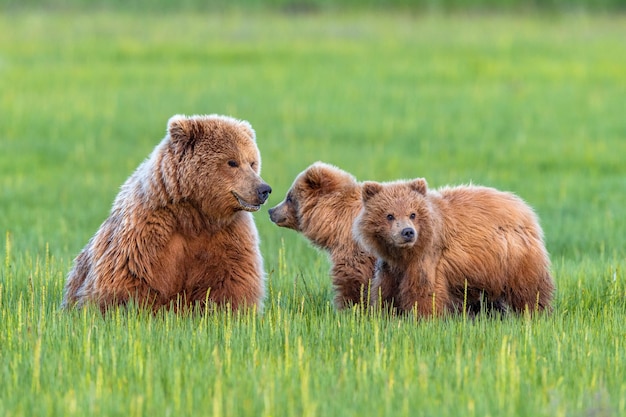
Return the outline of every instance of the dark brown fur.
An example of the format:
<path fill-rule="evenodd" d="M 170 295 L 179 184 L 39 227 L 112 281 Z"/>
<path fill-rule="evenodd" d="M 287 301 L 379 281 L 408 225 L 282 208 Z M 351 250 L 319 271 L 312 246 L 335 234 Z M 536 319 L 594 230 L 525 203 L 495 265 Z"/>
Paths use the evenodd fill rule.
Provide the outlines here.
<path fill-rule="evenodd" d="M 331 277 L 335 291 L 334 305 L 340 309 L 368 298 L 370 282 L 374 274 L 375 258 L 364 250 L 355 240 L 352 234 L 352 223 L 362 208 L 361 186 L 352 175 L 333 166 L 318 161 L 298 175 L 283 202 L 269 210 L 271 220 L 279 226 L 289 228 L 301 233 L 317 247 L 327 252 L 330 256 L 332 264 Z"/>
<path fill-rule="evenodd" d="M 248 123 L 224 116 L 191 116 L 174 116 L 169 120 L 167 135 L 151 154 L 126 181 L 116 199 L 109 216 L 76 259 L 67 279 L 63 307 L 71 307 L 94 303 L 104 310 L 113 305 L 128 303 L 131 299 L 143 306 L 156 309 L 162 306 L 183 307 L 213 303 L 221 305 L 229 302 L 233 309 L 243 304 L 261 308 L 264 295 L 264 274 L 256 227 L 249 212 L 258 210 L 272 190 L 259 176 L 261 162 L 254 132 Z"/>
<path fill-rule="evenodd" d="M 534 211 L 517 196 L 486 187 L 466 186 L 429 191 L 425 179 L 384 184 L 366 182 L 363 186 L 364 207 L 354 225 L 355 234 L 365 247 L 379 257 L 377 270 L 372 286 L 373 302 L 391 304 L 400 311 L 407 312 L 415 309 L 419 315 L 424 317 L 458 311 L 464 307 L 475 308 L 485 300 L 498 309 L 509 308 L 516 312 L 551 309 L 554 286 L 549 269 L 550 263 L 543 241 L 543 234 Z"/>

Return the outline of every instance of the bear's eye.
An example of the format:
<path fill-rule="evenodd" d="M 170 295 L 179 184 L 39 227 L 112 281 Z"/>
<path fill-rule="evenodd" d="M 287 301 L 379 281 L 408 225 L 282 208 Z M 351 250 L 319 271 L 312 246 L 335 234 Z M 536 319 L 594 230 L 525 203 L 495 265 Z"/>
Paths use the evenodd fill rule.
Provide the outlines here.
<path fill-rule="evenodd" d="M 391 214 L 387 214 L 387 216 L 386 216 L 388 221 L 392 221 L 396 218 Z"/>
<path fill-rule="evenodd" d="M 229 166 L 235 168 L 239 166 L 239 164 L 234 160 L 229 160 L 228 163 Z"/>
<path fill-rule="evenodd" d="M 291 194 L 288 194 L 286 197 L 285 201 L 288 203 L 292 203 L 293 201 Z"/>
<path fill-rule="evenodd" d="M 416 213 L 411 213 L 410 215 L 410 219 L 413 220 L 416 218 Z"/>
<path fill-rule="evenodd" d="M 253 170 L 256 166 L 256 162 L 251 162 L 250 165 L 252 169 L 253 167 Z"/>

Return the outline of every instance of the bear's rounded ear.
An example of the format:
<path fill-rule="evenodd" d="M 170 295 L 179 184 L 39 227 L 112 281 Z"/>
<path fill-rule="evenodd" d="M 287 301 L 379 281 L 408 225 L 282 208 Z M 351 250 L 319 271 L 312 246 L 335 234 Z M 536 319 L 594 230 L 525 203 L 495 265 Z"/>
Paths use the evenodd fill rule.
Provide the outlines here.
<path fill-rule="evenodd" d="M 314 164 L 307 169 L 303 178 L 306 185 L 309 189 L 313 190 L 317 190 L 322 188 L 325 184 L 329 178 L 327 174 L 321 166 Z"/>
<path fill-rule="evenodd" d="M 383 185 L 377 182 L 371 181 L 365 181 L 362 186 L 362 196 L 363 202 L 366 202 L 377 194 L 383 189 Z"/>
<path fill-rule="evenodd" d="M 425 179 L 423 178 L 417 178 L 419 179 L 412 180 L 409 184 L 409 186 L 412 190 L 417 192 L 423 195 L 426 195 L 427 191 L 427 183 Z"/>
<path fill-rule="evenodd" d="M 247 133 L 250 139 L 254 142 L 256 142 L 256 135 L 254 130 L 249 122 L 244 120 L 240 120 L 240 125 L 243 130 Z"/>
<path fill-rule="evenodd" d="M 190 140 L 191 132 L 190 120 L 186 116 L 182 115 L 173 115 L 168 121 L 167 132 L 171 139 L 173 143 L 185 143 Z"/>

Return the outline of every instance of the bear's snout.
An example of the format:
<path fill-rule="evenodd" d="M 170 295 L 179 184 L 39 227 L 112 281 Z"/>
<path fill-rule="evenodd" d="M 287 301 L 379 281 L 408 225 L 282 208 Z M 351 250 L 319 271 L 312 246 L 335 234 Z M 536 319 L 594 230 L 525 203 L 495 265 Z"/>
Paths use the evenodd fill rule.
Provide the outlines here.
<path fill-rule="evenodd" d="M 276 207 L 274 207 L 269 209 L 268 210 L 268 211 L 270 218 L 272 222 L 275 222 L 274 215 L 274 214 Z"/>
<path fill-rule="evenodd" d="M 251 212 L 258 211 L 262 205 L 266 202 L 272 190 L 270 186 L 260 180 L 260 185 L 256 186 L 256 188 L 251 188 L 246 192 L 240 194 L 236 190 L 231 191 L 238 204 L 235 210 L 243 210 Z"/>
<path fill-rule="evenodd" d="M 264 204 L 272 191 L 271 187 L 268 184 L 264 183 L 257 188 L 257 196 L 260 203 L 260 204 Z"/>
<path fill-rule="evenodd" d="M 269 216 L 271 221 L 277 225 L 283 227 L 288 221 L 288 216 L 285 205 L 282 203 L 272 208 L 268 209 Z"/>
<path fill-rule="evenodd" d="M 412 247 L 417 241 L 418 233 L 414 226 L 407 222 L 404 223 L 399 223 L 394 226 L 390 237 L 391 238 L 390 243 L 394 246 L 400 248 L 408 248 Z"/>
<path fill-rule="evenodd" d="M 271 221 L 275 224 L 280 227 L 284 227 L 299 231 L 298 225 L 296 221 L 295 213 L 292 213 L 289 207 L 283 202 L 274 207 L 269 209 L 268 211 Z"/>
<path fill-rule="evenodd" d="M 411 227 L 407 227 L 403 229 L 402 228 L 401 235 L 405 242 L 412 242 L 415 238 L 415 230 Z"/>

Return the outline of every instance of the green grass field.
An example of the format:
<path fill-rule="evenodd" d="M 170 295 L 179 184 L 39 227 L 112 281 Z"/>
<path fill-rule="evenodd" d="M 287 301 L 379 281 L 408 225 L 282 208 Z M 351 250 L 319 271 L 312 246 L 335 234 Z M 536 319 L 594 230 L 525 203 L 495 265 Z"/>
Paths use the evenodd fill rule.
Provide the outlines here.
<path fill-rule="evenodd" d="M 357 12 L 301 14 L 232 11 L 222 15 L 180 13 L 142 15 L 134 12 L 14 11 L 0 14 L 0 284 L 0 416 L 164 416 L 189 415 L 232 416 L 625 416 L 626 408 L 626 17 L 586 14 L 458 15 Z M 317 159 L 333 163 L 366 181 L 426 176 L 431 187 L 474 182 L 516 192 L 535 208 L 541 219 L 557 285 L 556 309 L 550 316 L 436 320 L 418 323 L 410 317 L 392 318 L 358 308 L 338 313 L 333 309 L 327 258 L 294 232 L 272 226 L 266 209 L 280 202 L 296 174 Z M 268 276 L 268 294 L 264 316 L 248 313 L 181 316 L 120 310 L 105 318 L 93 310 L 60 312 L 63 284 L 73 259 L 105 219 L 121 184 L 164 136 L 167 119 L 175 114 L 222 113 L 249 120 L 256 130 L 263 159 L 263 177 L 275 189 L 266 207 L 255 214 Z"/>

